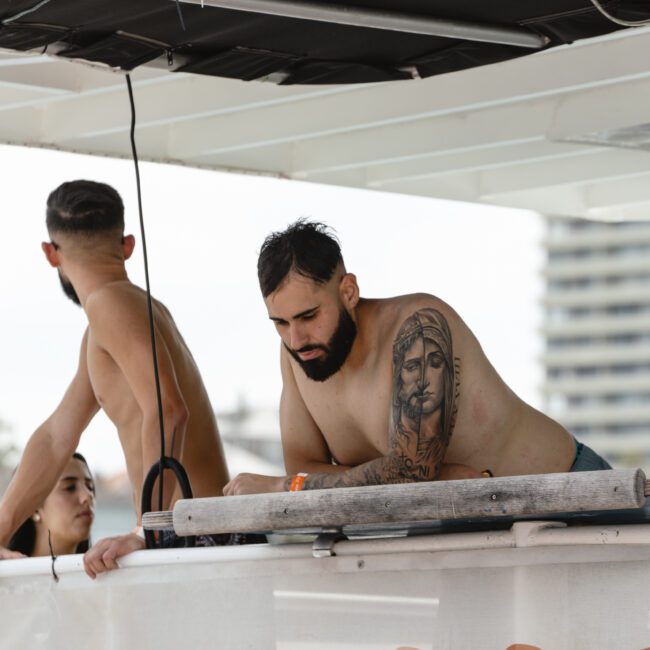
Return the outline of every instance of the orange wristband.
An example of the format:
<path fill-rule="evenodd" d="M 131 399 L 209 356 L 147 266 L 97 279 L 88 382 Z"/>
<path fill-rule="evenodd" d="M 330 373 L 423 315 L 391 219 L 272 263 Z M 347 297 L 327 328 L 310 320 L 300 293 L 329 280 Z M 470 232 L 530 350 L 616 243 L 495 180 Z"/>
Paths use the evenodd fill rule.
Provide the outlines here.
<path fill-rule="evenodd" d="M 305 479 L 308 475 L 307 473 L 303 473 L 301 472 L 294 476 L 291 481 L 289 491 L 293 492 L 302 491 Z"/>

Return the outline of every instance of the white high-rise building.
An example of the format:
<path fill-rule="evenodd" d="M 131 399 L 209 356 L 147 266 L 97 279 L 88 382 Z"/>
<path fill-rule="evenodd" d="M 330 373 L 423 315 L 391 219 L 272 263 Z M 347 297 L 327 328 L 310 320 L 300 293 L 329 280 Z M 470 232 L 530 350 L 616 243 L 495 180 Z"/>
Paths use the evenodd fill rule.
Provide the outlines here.
<path fill-rule="evenodd" d="M 572 433 L 618 465 L 650 466 L 650 222 L 606 223 L 586 220 L 549 217 L 548 222 L 545 312 L 544 334 L 546 339 L 544 392 L 546 412 L 566 426 Z"/>

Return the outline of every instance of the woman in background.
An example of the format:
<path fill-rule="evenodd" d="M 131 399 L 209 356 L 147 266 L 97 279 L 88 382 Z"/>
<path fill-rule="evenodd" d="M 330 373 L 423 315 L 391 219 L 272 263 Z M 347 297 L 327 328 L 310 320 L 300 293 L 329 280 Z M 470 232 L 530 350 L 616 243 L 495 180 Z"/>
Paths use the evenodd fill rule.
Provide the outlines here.
<path fill-rule="evenodd" d="M 76 452 L 68 462 L 56 485 L 43 503 L 30 518 L 26 520 L 13 536 L 8 546 L 10 549 L 31 557 L 83 553 L 89 548 L 90 531 L 94 519 L 95 501 L 95 488 L 93 479 L 85 458 Z"/>

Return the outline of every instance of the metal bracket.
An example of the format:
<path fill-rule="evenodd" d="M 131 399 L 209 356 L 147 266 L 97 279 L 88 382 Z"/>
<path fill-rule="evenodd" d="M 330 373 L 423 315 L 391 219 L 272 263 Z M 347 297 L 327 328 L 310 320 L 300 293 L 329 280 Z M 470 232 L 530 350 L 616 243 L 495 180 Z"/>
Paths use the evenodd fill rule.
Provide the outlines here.
<path fill-rule="evenodd" d="M 340 528 L 334 528 L 330 529 L 322 529 L 312 544 L 312 555 L 316 558 L 323 558 L 336 556 L 334 549 L 335 544 L 340 541 L 347 539 Z"/>

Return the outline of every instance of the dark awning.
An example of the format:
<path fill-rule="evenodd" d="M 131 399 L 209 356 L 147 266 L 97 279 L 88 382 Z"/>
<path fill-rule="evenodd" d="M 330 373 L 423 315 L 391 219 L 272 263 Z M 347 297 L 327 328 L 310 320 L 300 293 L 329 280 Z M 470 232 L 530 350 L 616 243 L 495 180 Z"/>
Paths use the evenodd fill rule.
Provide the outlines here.
<path fill-rule="evenodd" d="M 172 70 L 249 80 L 268 78 L 284 84 L 364 83 L 436 75 L 519 57 L 538 50 L 621 29 L 602 15 L 589 0 L 503 0 L 497 3 L 463 0 L 328 0 L 327 4 L 302 0 L 258 0 L 256 5 L 300 5 L 331 14 L 383 15 L 387 22 L 405 20 L 430 26 L 437 20 L 444 27 L 458 27 L 467 37 L 457 38 L 368 27 L 209 6 L 200 7 L 200 0 L 80 0 L 35 0 L 5 1 L 0 2 L 0 47 L 23 51 L 41 48 L 64 57 L 101 63 L 128 70 L 164 57 Z M 647 3 L 635 0 L 602 2 L 610 12 L 630 20 L 647 17 Z M 518 42 L 528 39 L 528 45 L 512 45 L 505 42 Z M 493 33 L 495 42 L 486 42 Z"/>

